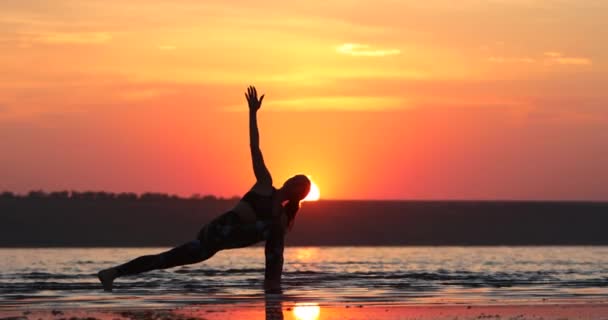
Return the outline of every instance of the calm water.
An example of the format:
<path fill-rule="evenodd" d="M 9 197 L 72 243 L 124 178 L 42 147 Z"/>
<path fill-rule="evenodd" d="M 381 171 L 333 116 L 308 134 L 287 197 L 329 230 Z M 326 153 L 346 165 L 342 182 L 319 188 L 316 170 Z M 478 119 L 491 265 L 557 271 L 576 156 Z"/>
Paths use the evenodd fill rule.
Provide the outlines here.
<path fill-rule="evenodd" d="M 312 301 L 323 304 L 399 303 L 404 304 L 433 303 L 508 303 L 587 299 L 608 300 L 608 247 L 487 247 L 481 248 L 459 247 L 339 247 L 333 248 L 319 247 L 299 248 L 287 248 L 285 259 L 284 288 L 286 301 Z M 59 249 L 0 249 L 0 308 L 41 307 L 167 307 L 185 304 L 232 303 L 257 303 L 263 299 L 261 288 L 264 269 L 263 247 L 255 247 L 222 252 L 206 262 L 190 266 L 151 272 L 137 276 L 117 279 L 114 293 L 103 293 L 95 275 L 97 271 L 143 254 L 157 253 L 165 248 Z"/>

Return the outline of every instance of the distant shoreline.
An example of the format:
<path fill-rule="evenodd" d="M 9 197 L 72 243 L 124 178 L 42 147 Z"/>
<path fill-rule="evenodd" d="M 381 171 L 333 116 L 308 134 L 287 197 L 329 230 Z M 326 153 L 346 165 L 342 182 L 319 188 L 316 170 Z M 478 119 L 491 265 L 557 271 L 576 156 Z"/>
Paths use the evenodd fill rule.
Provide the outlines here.
<path fill-rule="evenodd" d="M 235 202 L 240 199 L 240 195 L 235 195 L 228 197 L 212 195 L 194 194 L 188 197 L 175 194 L 156 192 L 146 192 L 142 193 L 126 192 L 86 191 L 53 191 L 33 190 L 25 193 L 21 193 L 8 191 L 0 191 L 0 200 L 41 200 L 45 199 L 56 200 L 88 200 L 107 201 L 114 200 L 123 201 L 127 200 L 136 201 L 221 201 Z M 323 198 L 313 202 L 394 202 L 417 203 L 562 203 L 566 204 L 570 203 L 587 204 L 591 203 L 604 204 L 608 204 L 608 201 L 603 200 L 583 199 L 517 199 L 507 198 L 485 199 L 435 199 L 417 198 L 395 199 L 325 199 Z"/>

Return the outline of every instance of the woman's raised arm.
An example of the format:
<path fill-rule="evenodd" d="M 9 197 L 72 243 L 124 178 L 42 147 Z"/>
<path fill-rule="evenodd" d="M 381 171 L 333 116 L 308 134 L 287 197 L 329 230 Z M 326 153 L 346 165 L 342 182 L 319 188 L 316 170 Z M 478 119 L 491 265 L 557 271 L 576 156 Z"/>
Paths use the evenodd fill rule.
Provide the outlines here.
<path fill-rule="evenodd" d="M 250 86 L 245 94 L 249 107 L 249 120 L 250 142 L 250 147 L 254 173 L 258 184 L 267 185 L 272 186 L 272 177 L 264 162 L 263 156 L 259 144 L 259 133 L 257 123 L 257 112 L 261 106 L 264 96 L 263 94 L 258 101 L 256 87 Z"/>

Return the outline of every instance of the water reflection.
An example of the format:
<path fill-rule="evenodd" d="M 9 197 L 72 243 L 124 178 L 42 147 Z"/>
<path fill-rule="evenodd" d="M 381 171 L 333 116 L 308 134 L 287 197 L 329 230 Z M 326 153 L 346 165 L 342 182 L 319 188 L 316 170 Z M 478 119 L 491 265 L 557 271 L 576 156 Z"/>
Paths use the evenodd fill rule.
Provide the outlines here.
<path fill-rule="evenodd" d="M 293 309 L 293 313 L 296 320 L 318 320 L 320 313 L 320 308 L 318 304 L 314 303 L 296 303 Z"/>
<path fill-rule="evenodd" d="M 265 294 L 265 310 L 266 320 L 284 320 L 283 307 L 282 303 L 283 301 L 283 294 Z M 318 320 L 320 315 L 320 306 L 316 303 L 296 303 L 292 310 L 293 318 L 296 320 Z"/>
<path fill-rule="evenodd" d="M 318 258 L 319 248 L 313 247 L 308 247 L 306 248 L 297 248 L 295 252 L 295 256 L 298 261 L 301 262 L 309 262 L 314 261 Z"/>
<path fill-rule="evenodd" d="M 282 294 L 265 294 L 265 310 L 266 320 L 284 320 L 283 314 L 282 307 Z"/>

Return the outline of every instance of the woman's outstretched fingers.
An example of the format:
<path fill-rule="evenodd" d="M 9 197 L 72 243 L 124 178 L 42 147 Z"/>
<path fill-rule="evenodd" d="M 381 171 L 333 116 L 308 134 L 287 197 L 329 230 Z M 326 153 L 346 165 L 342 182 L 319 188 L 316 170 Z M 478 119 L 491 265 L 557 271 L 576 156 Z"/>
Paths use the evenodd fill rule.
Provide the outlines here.
<path fill-rule="evenodd" d="M 265 95 L 263 93 L 259 100 L 258 101 L 257 94 L 257 89 L 253 86 L 249 86 L 245 95 L 249 105 L 249 108 L 255 111 L 257 111 L 261 106 L 261 104 Z"/>

